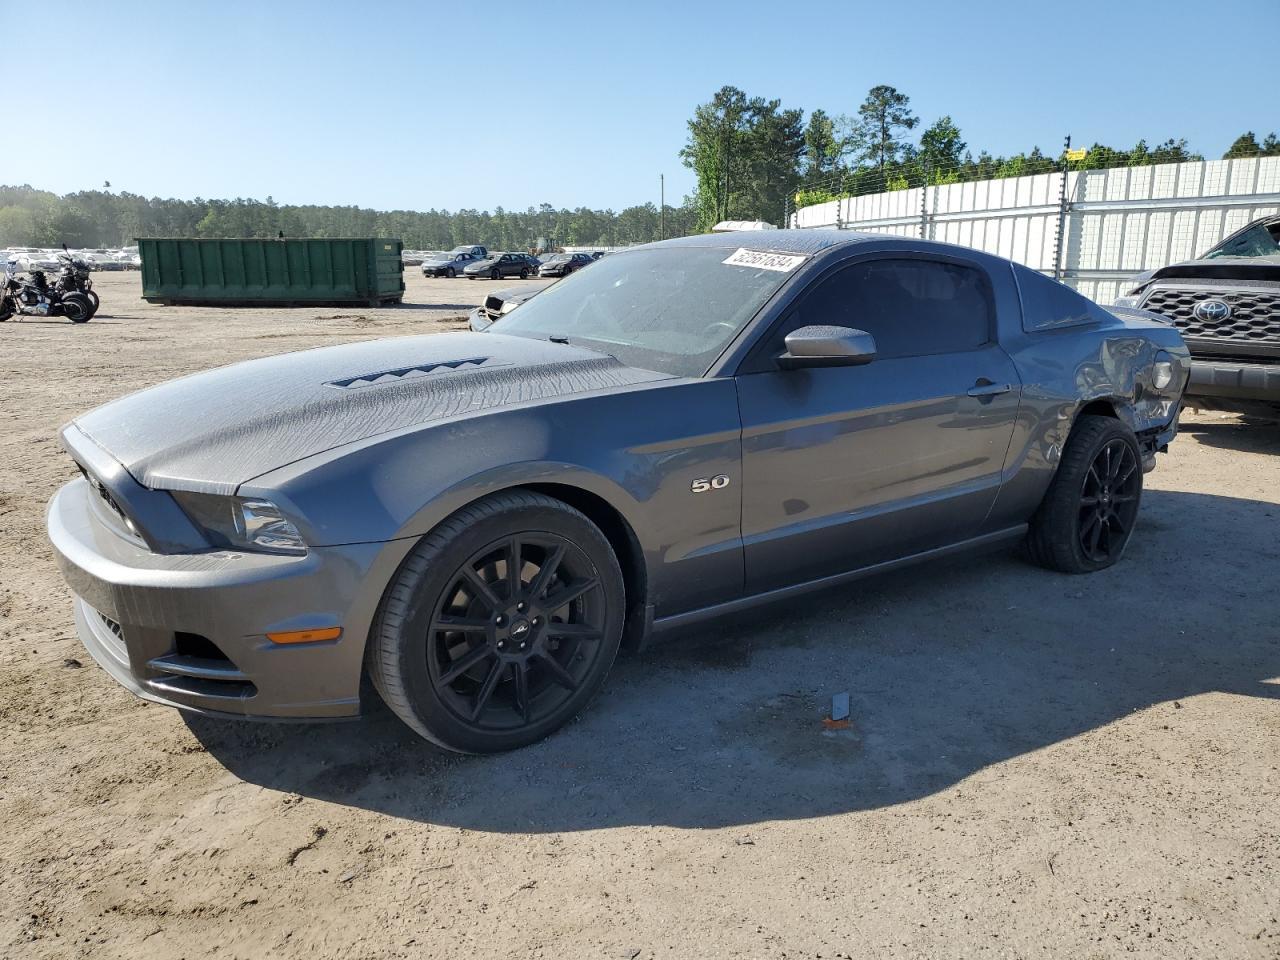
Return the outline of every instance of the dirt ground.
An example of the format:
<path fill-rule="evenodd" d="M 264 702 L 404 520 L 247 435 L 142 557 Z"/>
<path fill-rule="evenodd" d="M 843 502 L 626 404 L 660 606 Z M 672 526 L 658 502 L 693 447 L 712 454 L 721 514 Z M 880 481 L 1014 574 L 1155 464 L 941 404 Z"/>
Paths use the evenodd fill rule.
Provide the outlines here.
<path fill-rule="evenodd" d="M 236 310 L 151 307 L 139 300 L 138 274 L 100 274 L 102 313 L 87 326 L 25 320 L 0 327 L 0 957 L 345 957 L 615 958 L 1280 957 L 1280 429 L 1213 414 L 1194 415 L 1147 485 L 1141 526 L 1123 564 L 1103 574 L 1077 579 L 1040 571 L 1010 553 L 944 563 L 877 579 L 622 658 L 597 704 L 560 735 L 515 754 L 490 758 L 447 757 L 414 738 L 378 703 L 359 723 L 290 726 L 206 721 L 138 701 L 118 687 L 82 651 L 42 527 L 45 501 L 73 472 L 55 433 L 71 416 L 133 389 L 230 361 L 352 339 L 452 329 L 493 284 L 424 279 L 409 269 L 409 303 L 399 308 Z M 833 693 L 851 692 L 853 727 L 832 732 L 821 724 Z"/>

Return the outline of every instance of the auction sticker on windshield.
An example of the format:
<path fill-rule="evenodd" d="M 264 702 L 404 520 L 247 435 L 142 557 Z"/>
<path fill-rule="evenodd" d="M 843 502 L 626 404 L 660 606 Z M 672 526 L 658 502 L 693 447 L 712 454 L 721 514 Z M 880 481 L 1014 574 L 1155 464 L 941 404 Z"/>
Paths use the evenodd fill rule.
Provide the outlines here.
<path fill-rule="evenodd" d="M 807 259 L 803 256 L 755 251 L 740 247 L 736 252 L 722 262 L 729 265 L 743 266 L 780 272 L 790 272 Z"/>

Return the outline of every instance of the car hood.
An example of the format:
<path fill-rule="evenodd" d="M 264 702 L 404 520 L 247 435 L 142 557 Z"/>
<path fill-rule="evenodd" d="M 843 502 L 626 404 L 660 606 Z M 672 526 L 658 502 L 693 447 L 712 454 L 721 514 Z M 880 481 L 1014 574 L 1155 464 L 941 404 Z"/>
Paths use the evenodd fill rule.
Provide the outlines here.
<path fill-rule="evenodd" d="M 1133 285 L 1144 285 L 1156 280 L 1173 279 L 1225 280 L 1272 282 L 1280 282 L 1280 259 L 1275 257 L 1231 258 L 1224 257 L 1178 263 L 1142 273 L 1133 278 Z"/>
<path fill-rule="evenodd" d="M 336 447 L 407 428 L 527 402 L 562 397 L 663 379 L 663 374 L 628 367 L 609 356 L 573 346 L 500 334 L 453 333 L 366 341 L 253 360 L 186 377 L 126 396 L 77 418 L 73 424 L 118 461 L 143 485 L 154 488 L 231 493 L 241 484 L 268 471 Z"/>

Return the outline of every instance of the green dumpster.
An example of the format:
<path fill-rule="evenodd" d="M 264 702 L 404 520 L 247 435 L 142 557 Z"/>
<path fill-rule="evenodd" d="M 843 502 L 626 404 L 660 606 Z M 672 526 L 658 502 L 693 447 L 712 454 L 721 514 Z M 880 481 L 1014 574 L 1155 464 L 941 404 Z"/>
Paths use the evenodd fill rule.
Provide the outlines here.
<path fill-rule="evenodd" d="M 187 239 L 137 238 L 142 264 L 143 298 L 152 303 L 260 306 L 319 305 L 375 305 L 401 302 L 404 293 L 402 243 L 399 239 Z"/>

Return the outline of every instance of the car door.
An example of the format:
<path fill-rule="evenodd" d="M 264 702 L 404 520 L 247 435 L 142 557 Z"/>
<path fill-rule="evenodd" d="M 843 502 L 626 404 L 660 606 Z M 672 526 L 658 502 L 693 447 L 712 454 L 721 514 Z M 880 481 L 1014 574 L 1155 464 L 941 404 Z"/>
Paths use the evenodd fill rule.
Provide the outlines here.
<path fill-rule="evenodd" d="M 976 536 L 997 495 L 1022 389 L 1014 363 L 997 343 L 995 304 L 990 278 L 980 264 L 959 258 L 894 254 L 868 257 L 829 272 L 805 290 L 749 357 L 737 378 L 743 427 L 743 526 L 747 587 L 752 593 L 869 566 Z M 786 332 L 808 324 L 844 326 L 868 331 L 877 341 L 877 357 L 866 365 L 783 370 L 776 363 Z"/>

